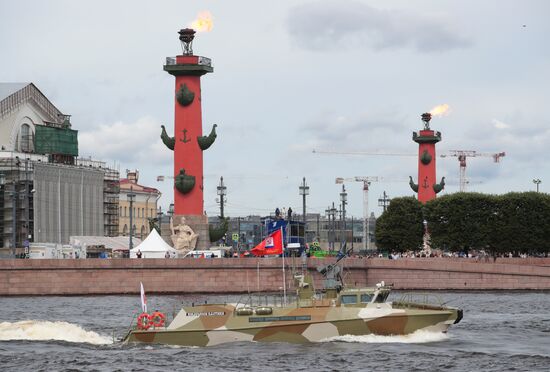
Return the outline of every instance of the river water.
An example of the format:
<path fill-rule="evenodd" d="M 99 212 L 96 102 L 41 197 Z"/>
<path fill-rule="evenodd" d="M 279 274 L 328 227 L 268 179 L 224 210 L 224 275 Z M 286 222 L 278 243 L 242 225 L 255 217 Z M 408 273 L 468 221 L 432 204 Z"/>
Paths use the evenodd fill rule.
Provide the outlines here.
<path fill-rule="evenodd" d="M 335 341 L 303 345 L 279 343 L 237 343 L 204 348 L 180 348 L 164 346 L 123 346 L 112 341 L 112 332 L 122 333 L 140 307 L 139 296 L 57 297 L 0 297 L 0 371 L 165 371 L 169 370 L 232 371 L 358 371 L 367 370 L 400 371 L 445 370 L 470 371 L 550 371 L 550 292 L 436 292 L 449 306 L 464 308 L 464 319 L 445 334 L 420 332 L 409 336 L 381 336 L 343 337 Z M 235 302 L 239 296 L 148 296 L 149 310 L 157 308 L 171 314 L 182 302 L 219 301 Z M 389 300 L 398 298 L 403 294 L 396 291 Z"/>

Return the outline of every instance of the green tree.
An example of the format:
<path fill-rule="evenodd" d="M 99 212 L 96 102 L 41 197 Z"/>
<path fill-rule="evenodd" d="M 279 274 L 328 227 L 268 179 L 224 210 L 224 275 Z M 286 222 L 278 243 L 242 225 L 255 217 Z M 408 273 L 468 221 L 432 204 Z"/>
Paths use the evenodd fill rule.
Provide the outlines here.
<path fill-rule="evenodd" d="M 432 247 L 453 251 L 467 251 L 471 249 L 483 249 L 493 254 L 497 253 L 499 246 L 495 241 L 495 231 L 497 212 L 497 196 L 478 193 L 455 193 L 431 200 L 423 207 L 424 215 L 428 223 L 428 229 L 430 234 Z"/>
<path fill-rule="evenodd" d="M 511 252 L 515 255 L 522 253 L 534 254 L 535 253 L 544 253 L 548 254 L 550 251 L 550 195 L 542 193 L 530 192 L 522 193 L 509 193 L 498 197 L 498 222 L 494 236 L 496 243 L 500 248 L 501 252 L 506 253 Z"/>
<path fill-rule="evenodd" d="M 410 250 L 420 250 L 423 242 L 423 226 L 422 205 L 415 197 L 401 197 L 399 198 L 394 198 L 385 212 L 377 219 L 376 226 L 376 243 L 379 249 L 393 251 L 402 252 Z"/>

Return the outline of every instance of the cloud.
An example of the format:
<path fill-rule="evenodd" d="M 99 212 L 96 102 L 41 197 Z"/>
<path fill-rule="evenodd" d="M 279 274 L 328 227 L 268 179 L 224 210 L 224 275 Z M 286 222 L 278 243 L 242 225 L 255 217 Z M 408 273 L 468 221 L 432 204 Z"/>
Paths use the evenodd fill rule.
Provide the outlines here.
<path fill-rule="evenodd" d="M 403 135 L 408 137 L 409 131 L 405 118 L 398 114 L 390 112 L 371 112 L 354 115 L 345 115 L 321 113 L 303 126 L 303 130 L 307 135 L 307 140 L 302 142 L 310 146 L 328 149 L 369 150 L 380 149 L 381 146 L 386 149 L 395 149 L 400 146 L 399 143 L 402 138 L 396 141 L 392 140 Z M 385 140 L 382 145 L 381 139 Z"/>
<path fill-rule="evenodd" d="M 500 129 L 505 129 L 510 128 L 510 125 L 501 121 L 497 119 L 492 119 L 492 122 L 495 128 Z"/>
<path fill-rule="evenodd" d="M 413 13 L 408 11 L 386 10 L 377 9 L 352 0 L 320 1 L 295 7 L 291 10 L 287 20 L 288 32 L 295 43 L 300 47 L 312 50 L 324 50 L 359 47 L 369 47 L 376 50 L 392 49 L 410 47 L 421 52 L 438 52 L 467 47 L 472 44 L 470 40 L 454 32 L 447 26 L 447 22 L 443 19 Z"/>
<path fill-rule="evenodd" d="M 109 125 L 103 124 L 94 130 L 88 131 L 83 131 L 79 133 L 79 143 L 80 153 L 84 156 L 92 154 L 94 158 L 105 160 L 113 160 L 121 163 L 134 164 L 138 163 L 150 165 L 161 165 L 172 161 L 172 152 L 165 147 L 160 138 L 161 124 L 155 119 L 151 117 L 143 117 L 132 123 L 127 123 L 119 121 Z"/>

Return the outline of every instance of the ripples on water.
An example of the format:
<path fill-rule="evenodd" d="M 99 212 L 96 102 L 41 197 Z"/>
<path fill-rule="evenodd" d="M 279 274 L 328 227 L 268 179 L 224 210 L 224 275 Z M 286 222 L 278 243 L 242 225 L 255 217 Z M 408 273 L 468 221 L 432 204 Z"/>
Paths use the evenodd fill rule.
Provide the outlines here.
<path fill-rule="evenodd" d="M 423 370 L 548 371 L 550 363 L 550 292 L 445 292 L 440 294 L 444 301 L 450 301 L 449 305 L 464 308 L 464 318 L 460 324 L 453 326 L 447 334 L 428 334 L 421 332 L 408 336 L 383 337 L 379 336 L 346 336 L 316 344 L 299 345 L 280 343 L 235 343 L 206 348 L 182 348 L 166 346 L 123 346 L 112 342 L 113 331 L 121 335 L 139 309 L 139 296 L 61 297 L 28 297 L 0 298 L 0 367 L 2 371 L 25 371 L 90 370 L 109 371 L 118 370 L 151 371 L 186 370 L 217 371 L 221 370 L 240 371 L 275 370 L 279 371 L 372 370 L 419 371 Z M 175 312 L 181 302 L 201 302 L 208 298 L 212 301 L 235 302 L 238 296 L 149 296 L 148 300 L 150 309 L 158 308 L 170 313 Z M 398 299 L 401 294 L 396 291 L 392 296 Z"/>

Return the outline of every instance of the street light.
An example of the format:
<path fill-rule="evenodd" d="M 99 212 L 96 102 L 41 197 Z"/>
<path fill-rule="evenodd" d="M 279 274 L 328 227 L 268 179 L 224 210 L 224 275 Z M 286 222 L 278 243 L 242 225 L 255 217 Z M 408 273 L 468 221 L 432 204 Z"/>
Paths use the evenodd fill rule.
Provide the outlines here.
<path fill-rule="evenodd" d="M 133 247 L 133 243 L 132 239 L 133 235 L 133 206 L 134 200 L 137 194 L 133 192 L 133 187 L 130 188 L 130 193 L 126 194 L 130 204 L 129 207 L 130 211 L 129 218 L 130 222 L 129 237 L 129 249 L 130 251 Z"/>
<path fill-rule="evenodd" d="M 304 176 L 303 178 L 303 182 L 301 186 L 299 186 L 299 195 L 302 195 L 303 199 L 303 218 L 304 228 L 305 230 L 306 218 L 306 196 L 309 195 L 309 186 L 306 185 L 306 180 Z"/>
<path fill-rule="evenodd" d="M 227 192 L 227 188 L 224 184 L 223 181 L 223 177 L 220 177 L 220 183 L 218 187 L 217 185 L 217 195 L 218 195 L 221 197 L 219 198 L 220 202 L 220 216 L 223 220 L 224 216 L 224 196 L 225 196 Z"/>
<path fill-rule="evenodd" d="M 532 180 L 535 185 L 536 183 L 536 191 L 538 194 L 539 190 L 539 186 L 542 181 L 539 179 L 534 179 Z"/>
<path fill-rule="evenodd" d="M 347 202 L 347 193 L 345 189 L 345 185 L 343 183 L 342 187 L 342 191 L 340 194 L 340 199 L 342 207 L 342 215 L 341 219 L 342 219 L 340 228 L 341 234 L 341 250 L 343 246 L 344 236 L 346 228 L 346 209 L 345 209 Z"/>

